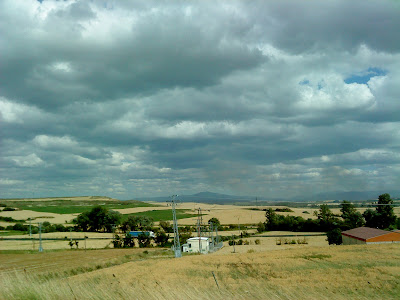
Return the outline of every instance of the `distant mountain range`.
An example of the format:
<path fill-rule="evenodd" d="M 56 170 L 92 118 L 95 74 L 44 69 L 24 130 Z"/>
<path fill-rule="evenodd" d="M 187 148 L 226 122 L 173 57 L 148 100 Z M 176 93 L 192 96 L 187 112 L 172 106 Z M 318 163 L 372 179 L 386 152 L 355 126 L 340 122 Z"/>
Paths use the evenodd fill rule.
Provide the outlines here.
<path fill-rule="evenodd" d="M 252 202 L 250 203 L 263 202 L 300 202 L 313 201 L 336 200 L 344 200 L 353 201 L 377 199 L 380 194 L 389 193 L 394 198 L 400 198 L 400 191 L 361 191 L 339 192 L 331 192 L 315 194 L 315 195 L 286 198 L 273 198 L 250 196 L 236 196 L 205 191 L 190 195 L 178 195 L 177 199 L 178 199 L 182 202 L 194 202 L 214 204 L 230 204 Z M 137 198 L 137 200 L 144 201 L 150 201 L 163 202 L 171 200 L 171 196 L 163 196 L 161 197 L 157 197 Z"/>

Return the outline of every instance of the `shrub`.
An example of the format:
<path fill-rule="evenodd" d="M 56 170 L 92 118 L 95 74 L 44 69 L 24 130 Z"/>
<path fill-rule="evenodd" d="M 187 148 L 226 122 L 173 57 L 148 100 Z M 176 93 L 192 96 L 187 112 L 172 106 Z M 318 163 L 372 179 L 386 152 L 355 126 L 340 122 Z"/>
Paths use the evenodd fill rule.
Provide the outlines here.
<path fill-rule="evenodd" d="M 5 211 L 16 211 L 16 209 L 11 207 L 6 207 L 2 210 Z"/>
<path fill-rule="evenodd" d="M 306 238 L 307 237 L 303 237 L 303 239 L 297 239 L 297 244 L 308 244 L 308 242 Z"/>
<path fill-rule="evenodd" d="M 139 245 L 140 248 L 144 248 L 152 246 L 151 245 L 151 237 L 145 234 L 139 234 L 139 236 L 137 238 Z"/>
<path fill-rule="evenodd" d="M 254 241 L 256 245 L 260 245 L 261 243 L 260 239 L 257 239 Z"/>
<path fill-rule="evenodd" d="M 28 227 L 27 226 L 20 223 L 16 223 L 13 227 L 12 225 L 12 230 L 21 231 L 27 231 Z"/>
<path fill-rule="evenodd" d="M 327 232 L 327 240 L 330 245 L 333 244 L 339 245 L 342 244 L 342 237 L 341 233 L 342 233 L 341 229 L 337 228 L 336 228 L 332 230 Z"/>
<path fill-rule="evenodd" d="M 294 211 L 287 207 L 284 208 L 276 208 L 275 211 L 280 212 L 292 212 Z"/>
<path fill-rule="evenodd" d="M 265 224 L 261 222 L 260 221 L 257 225 L 257 230 L 260 234 L 261 233 L 265 231 Z"/>

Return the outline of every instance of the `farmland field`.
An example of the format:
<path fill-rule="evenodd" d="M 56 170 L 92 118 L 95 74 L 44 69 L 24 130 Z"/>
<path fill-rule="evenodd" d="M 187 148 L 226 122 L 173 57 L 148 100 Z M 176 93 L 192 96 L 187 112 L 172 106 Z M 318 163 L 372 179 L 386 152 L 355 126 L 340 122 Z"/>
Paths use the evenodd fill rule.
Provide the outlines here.
<path fill-rule="evenodd" d="M 207 255 L 186 255 L 176 260 L 169 249 L 151 248 L 112 249 L 112 233 L 70 232 L 42 233 L 44 252 L 38 253 L 38 240 L 21 240 L 29 237 L 25 232 L 0 231 L 0 299 L 179 299 L 183 297 L 189 299 L 381 299 L 395 299 L 400 293 L 400 244 L 383 245 L 329 246 L 324 236 L 312 233 L 271 232 L 253 235 L 243 239 L 249 244 L 229 246 L 227 241 L 220 251 Z M 197 221 L 197 210 L 200 206 L 204 224 L 212 217 L 218 218 L 223 225 L 255 224 L 265 221 L 265 209 L 269 207 L 275 209 L 283 206 L 256 206 L 215 205 L 198 203 L 181 203 L 177 208 L 178 225 L 195 225 Z M 38 200 L 16 203 L 16 207 L 23 210 L 1 211 L 1 216 L 22 220 L 46 221 L 64 224 L 77 216 L 80 211 L 88 209 L 99 203 L 98 199 L 74 200 L 49 199 L 42 201 Z M 145 215 L 157 221 L 173 219 L 171 209 L 164 203 L 143 203 L 131 201 L 123 205 L 116 200 L 108 200 L 101 203 L 106 207 L 120 212 L 124 217 Z M 315 208 L 296 208 L 289 212 L 276 213 L 315 218 Z M 239 230 L 221 231 L 221 235 L 240 235 Z M 79 247 L 70 250 L 69 240 L 78 241 Z M 292 240 L 306 242 L 303 244 L 291 244 Z M 248 233 L 256 233 L 256 229 L 248 229 Z M 339 208 L 333 208 L 333 212 L 339 214 Z M 39 234 L 34 234 L 33 238 L 37 239 Z M 15 240 L 3 240 L 11 237 Z"/>
<path fill-rule="evenodd" d="M 187 255 L 178 259 L 172 258 L 171 253 L 167 251 L 150 249 L 145 252 L 141 249 L 125 250 L 116 249 L 84 251 L 60 251 L 44 253 L 16 253 L 0 254 L 0 261 L 10 261 L 0 271 L 0 299 L 178 299 L 182 297 L 189 299 L 397 299 L 400 292 L 400 244 L 389 245 L 365 245 L 321 247 L 317 246 L 255 252 L 249 250 L 240 253 L 218 252 L 208 255 Z"/>
<path fill-rule="evenodd" d="M 39 212 L 44 212 L 60 214 L 71 214 L 80 213 L 91 210 L 94 206 L 99 205 L 108 209 L 121 209 L 143 207 L 155 207 L 156 205 L 138 201 L 100 201 L 96 200 L 86 201 L 68 200 L 56 199 L 58 200 L 34 201 L 2 201 L 8 206 L 17 208 L 21 210 L 29 210 Z"/>
<path fill-rule="evenodd" d="M 133 213 L 131 214 L 124 214 L 123 217 L 125 219 L 130 216 L 147 216 L 153 219 L 153 221 L 158 222 L 158 221 L 171 220 L 172 218 L 172 214 L 171 210 L 149 210 L 149 211 Z M 193 213 L 189 213 L 190 211 L 191 210 L 183 209 L 177 209 L 176 211 L 176 215 L 177 219 L 190 218 L 198 215 Z"/>

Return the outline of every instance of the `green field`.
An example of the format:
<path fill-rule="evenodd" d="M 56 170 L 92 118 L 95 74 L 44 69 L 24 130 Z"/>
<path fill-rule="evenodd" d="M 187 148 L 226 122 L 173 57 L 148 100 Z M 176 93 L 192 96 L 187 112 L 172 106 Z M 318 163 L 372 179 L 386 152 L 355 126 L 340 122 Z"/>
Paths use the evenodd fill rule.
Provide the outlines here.
<path fill-rule="evenodd" d="M 127 214 L 123 215 L 123 220 L 127 219 L 130 216 L 146 216 L 152 218 L 154 222 L 172 220 L 172 211 L 170 210 L 151 210 L 153 211 L 139 212 L 140 213 Z M 177 219 L 189 218 L 198 216 L 196 214 L 189 213 L 187 212 L 191 210 L 185 209 L 177 209 L 176 211 L 176 215 Z"/>
<path fill-rule="evenodd" d="M 42 201 L 44 202 L 30 201 L 19 202 L 15 201 L 2 201 L 10 207 L 14 207 L 23 210 L 30 210 L 38 212 L 45 212 L 61 214 L 69 214 L 80 213 L 84 212 L 89 211 L 95 206 L 99 205 L 108 209 L 120 209 L 142 207 L 155 207 L 156 205 L 151 204 L 139 201 L 132 200 L 128 201 L 115 201 L 111 202 L 97 201 L 82 201 L 60 200 L 53 201 Z"/>
<path fill-rule="evenodd" d="M 0 237 L 4 236 L 17 235 L 22 235 L 26 233 L 27 232 L 21 231 L 17 231 L 11 230 L 13 231 L 0 231 Z"/>

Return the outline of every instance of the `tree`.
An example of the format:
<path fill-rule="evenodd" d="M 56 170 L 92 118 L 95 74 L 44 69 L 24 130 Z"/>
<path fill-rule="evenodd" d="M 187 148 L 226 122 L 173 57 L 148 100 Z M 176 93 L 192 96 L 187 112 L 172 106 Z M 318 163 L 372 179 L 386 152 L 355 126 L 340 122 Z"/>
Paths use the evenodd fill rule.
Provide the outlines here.
<path fill-rule="evenodd" d="M 121 230 L 124 232 L 129 231 L 134 231 L 138 229 L 138 220 L 137 216 L 129 216 L 126 220 L 122 222 L 121 226 Z"/>
<path fill-rule="evenodd" d="M 379 227 L 379 216 L 375 209 L 373 210 L 369 208 L 370 209 L 365 210 L 363 214 L 363 216 L 366 222 L 366 226 L 368 227 L 375 228 Z"/>
<path fill-rule="evenodd" d="M 142 233 L 136 238 L 138 239 L 139 247 L 141 248 L 145 248 L 150 247 L 151 243 L 151 237 L 147 234 Z"/>
<path fill-rule="evenodd" d="M 172 233 L 173 232 L 173 228 L 171 224 L 169 223 L 171 222 L 165 221 L 160 221 L 159 223 L 160 227 L 164 230 L 164 232 L 168 233 Z"/>
<path fill-rule="evenodd" d="M 323 204 L 324 205 L 320 205 L 320 209 L 317 215 L 320 225 L 321 230 L 327 231 L 331 230 L 338 225 L 339 221 L 334 215 L 327 205 Z"/>
<path fill-rule="evenodd" d="M 123 243 L 123 247 L 126 248 L 134 247 L 135 245 L 134 239 L 129 233 L 127 234 L 126 234 L 122 241 Z"/>
<path fill-rule="evenodd" d="M 160 231 L 156 232 L 156 235 L 154 239 L 155 242 L 158 246 L 163 247 L 167 246 L 168 244 L 169 236 L 170 238 L 169 234 L 167 235 L 164 231 L 158 230 Z"/>
<path fill-rule="evenodd" d="M 151 230 L 152 227 L 154 223 L 152 218 L 151 218 L 147 216 L 129 216 L 126 220 L 122 222 L 122 226 L 121 227 L 122 231 L 127 231 L 146 230 Z"/>
<path fill-rule="evenodd" d="M 342 237 L 341 233 L 342 233 L 341 229 L 337 228 L 336 228 L 332 230 L 327 232 L 327 240 L 330 245 L 333 244 L 339 245 L 342 244 Z"/>
<path fill-rule="evenodd" d="M 113 241 L 112 241 L 114 248 L 121 248 L 123 244 L 123 241 L 119 235 L 115 235 Z"/>
<path fill-rule="evenodd" d="M 257 230 L 260 234 L 261 233 L 265 231 L 265 224 L 263 222 L 259 222 L 257 225 Z"/>
<path fill-rule="evenodd" d="M 266 216 L 265 229 L 268 230 L 273 230 L 277 228 L 278 226 L 278 216 L 275 211 L 271 208 L 268 208 L 266 212 Z"/>
<path fill-rule="evenodd" d="M 73 223 L 76 224 L 76 228 L 85 231 L 101 231 L 112 232 L 113 226 L 119 225 L 121 218 L 121 214 L 114 211 L 110 211 L 106 208 L 99 206 L 95 206 L 91 211 L 81 213 L 78 217 L 73 220 Z"/>
<path fill-rule="evenodd" d="M 138 225 L 140 230 L 151 230 L 154 223 L 152 218 L 147 216 L 139 216 L 138 219 Z"/>
<path fill-rule="evenodd" d="M 210 218 L 208 222 L 208 223 L 210 226 L 212 222 L 213 229 L 217 228 L 218 230 L 220 227 L 220 222 L 218 218 L 214 217 L 212 218 Z"/>
<path fill-rule="evenodd" d="M 344 222 L 344 227 L 350 229 L 364 226 L 365 222 L 361 213 L 357 211 L 354 205 L 348 201 L 344 200 L 341 204 L 341 209 L 340 209 L 342 213 L 341 217 L 343 218 Z"/>
<path fill-rule="evenodd" d="M 352 214 L 356 212 L 356 208 L 355 207 L 351 202 L 345 200 L 341 202 L 341 207 L 340 211 L 342 212 L 342 217 L 344 218 L 348 215 Z"/>
<path fill-rule="evenodd" d="M 363 214 L 366 222 L 366 226 L 370 227 L 375 228 L 385 229 L 396 224 L 396 217 L 393 210 L 393 201 L 388 193 L 386 193 L 379 196 L 378 201 L 378 205 L 375 210 L 367 209 Z"/>
<path fill-rule="evenodd" d="M 179 240 L 181 245 L 185 244 L 187 241 L 187 239 L 191 238 L 192 232 L 190 226 L 184 226 L 186 227 L 179 228 Z"/>
<path fill-rule="evenodd" d="M 396 221 L 396 217 L 393 210 L 393 201 L 388 193 L 387 193 L 380 195 L 378 199 L 378 205 L 376 209 L 376 211 L 379 216 L 379 225 L 378 227 L 383 229 L 387 228 L 391 225 L 394 225 Z"/>

